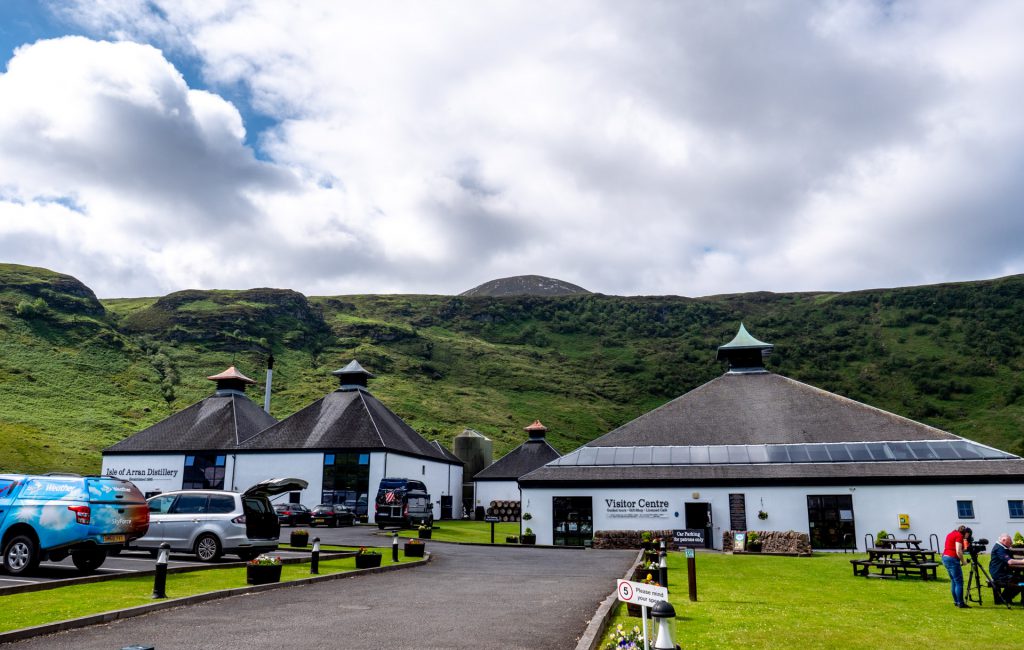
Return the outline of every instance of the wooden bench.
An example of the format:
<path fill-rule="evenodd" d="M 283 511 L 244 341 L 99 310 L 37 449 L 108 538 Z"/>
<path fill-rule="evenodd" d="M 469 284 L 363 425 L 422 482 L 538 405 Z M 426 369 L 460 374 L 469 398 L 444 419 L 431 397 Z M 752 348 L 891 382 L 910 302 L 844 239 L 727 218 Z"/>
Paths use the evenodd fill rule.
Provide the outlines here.
<path fill-rule="evenodd" d="M 898 571 L 900 568 L 900 564 L 896 562 L 889 562 L 866 560 L 850 560 L 852 567 L 854 576 L 873 577 L 898 577 Z M 878 573 L 870 573 L 870 567 L 874 567 L 878 569 Z"/>

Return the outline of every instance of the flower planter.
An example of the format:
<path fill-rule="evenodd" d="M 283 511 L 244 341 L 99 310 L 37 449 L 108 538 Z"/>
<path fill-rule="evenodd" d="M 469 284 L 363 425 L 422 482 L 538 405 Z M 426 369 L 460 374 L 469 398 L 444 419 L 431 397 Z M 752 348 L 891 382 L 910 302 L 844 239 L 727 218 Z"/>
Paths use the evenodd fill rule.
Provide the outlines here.
<path fill-rule="evenodd" d="M 406 557 L 424 557 L 425 548 L 425 544 L 414 544 L 406 543 L 404 546 L 404 552 Z"/>
<path fill-rule="evenodd" d="M 418 531 L 418 538 L 423 539 L 432 539 L 432 529 L 422 530 Z"/>
<path fill-rule="evenodd" d="M 296 533 L 294 532 L 290 534 L 290 546 L 303 548 L 308 545 L 309 537 L 308 533 Z"/>
<path fill-rule="evenodd" d="M 521 544 L 528 545 L 536 545 L 536 534 L 531 534 L 527 535 L 525 534 L 520 537 Z"/>
<path fill-rule="evenodd" d="M 280 582 L 282 569 L 282 565 L 247 565 L 247 583 L 251 585 L 259 585 Z"/>
<path fill-rule="evenodd" d="M 381 566 L 382 555 L 378 554 L 360 554 L 355 556 L 356 568 L 359 569 L 375 568 Z"/>

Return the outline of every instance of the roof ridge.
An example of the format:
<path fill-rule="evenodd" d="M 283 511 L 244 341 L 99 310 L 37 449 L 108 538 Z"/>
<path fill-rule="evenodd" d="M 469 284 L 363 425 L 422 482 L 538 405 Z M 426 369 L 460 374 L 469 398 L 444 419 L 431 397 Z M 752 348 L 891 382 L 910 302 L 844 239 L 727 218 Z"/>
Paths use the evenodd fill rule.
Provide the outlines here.
<path fill-rule="evenodd" d="M 363 391 L 358 389 L 355 391 L 359 394 L 360 400 L 379 439 L 383 448 L 387 450 L 388 446 L 382 435 L 371 410 L 366 402 L 364 398 Z"/>

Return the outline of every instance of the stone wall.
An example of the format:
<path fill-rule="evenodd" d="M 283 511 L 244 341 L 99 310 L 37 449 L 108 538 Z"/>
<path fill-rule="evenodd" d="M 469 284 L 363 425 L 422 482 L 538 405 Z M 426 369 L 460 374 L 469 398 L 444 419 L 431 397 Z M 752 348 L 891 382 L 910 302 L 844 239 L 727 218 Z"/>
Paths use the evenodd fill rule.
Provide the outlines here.
<path fill-rule="evenodd" d="M 813 552 L 807 533 L 793 531 L 747 531 L 747 533 L 756 532 L 762 543 L 761 553 L 781 553 L 801 555 L 809 555 Z M 733 531 L 725 531 L 723 535 L 723 548 L 728 551 L 733 550 Z"/>
<path fill-rule="evenodd" d="M 598 549 L 639 549 L 642 545 L 641 536 L 643 531 L 628 530 L 630 531 L 595 531 L 593 541 L 593 548 Z M 663 537 L 671 541 L 672 534 L 672 530 L 663 530 L 661 531 L 649 531 L 654 538 Z"/>

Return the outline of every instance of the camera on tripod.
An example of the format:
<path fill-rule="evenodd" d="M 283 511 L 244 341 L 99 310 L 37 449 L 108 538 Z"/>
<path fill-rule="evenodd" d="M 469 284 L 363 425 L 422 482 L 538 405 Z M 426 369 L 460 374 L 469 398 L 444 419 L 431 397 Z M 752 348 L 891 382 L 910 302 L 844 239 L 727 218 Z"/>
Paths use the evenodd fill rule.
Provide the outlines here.
<path fill-rule="evenodd" d="M 975 540 L 971 539 L 966 550 L 970 556 L 972 561 L 976 562 L 978 555 L 985 552 L 989 544 L 989 540 L 985 538 Z"/>

